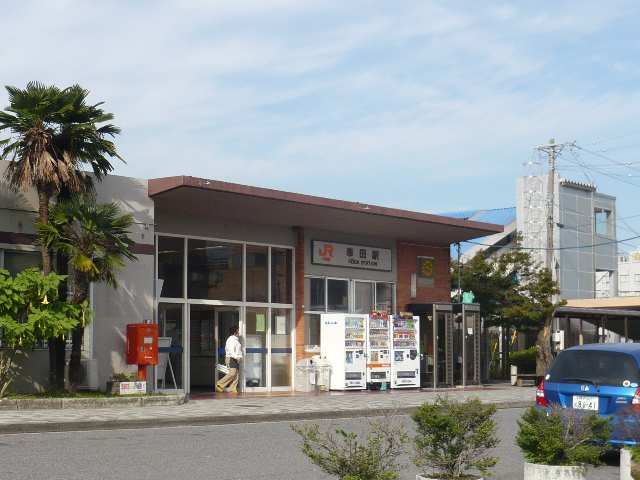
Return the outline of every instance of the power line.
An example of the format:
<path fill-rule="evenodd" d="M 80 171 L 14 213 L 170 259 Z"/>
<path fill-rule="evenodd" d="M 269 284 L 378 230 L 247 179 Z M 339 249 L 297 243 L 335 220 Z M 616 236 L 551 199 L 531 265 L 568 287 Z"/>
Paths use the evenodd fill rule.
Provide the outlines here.
<path fill-rule="evenodd" d="M 640 238 L 640 234 L 635 236 L 619 240 L 615 240 L 589 245 L 570 246 L 564 247 L 544 248 L 546 247 L 526 247 L 516 246 L 512 247 L 506 246 L 500 247 L 513 250 L 522 250 L 545 251 L 551 250 L 554 251 L 566 250 L 581 249 L 592 248 L 609 245 L 627 242 Z M 461 242 L 466 243 L 488 247 L 495 247 L 495 245 L 490 244 L 486 244 L 470 240 L 466 240 Z"/>

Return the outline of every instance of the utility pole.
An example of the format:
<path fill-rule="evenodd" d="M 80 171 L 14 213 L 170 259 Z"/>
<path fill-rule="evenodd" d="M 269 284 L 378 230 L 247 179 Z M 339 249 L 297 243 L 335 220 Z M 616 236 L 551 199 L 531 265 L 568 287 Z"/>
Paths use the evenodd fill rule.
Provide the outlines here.
<path fill-rule="evenodd" d="M 575 142 L 568 143 L 556 144 L 554 139 L 551 139 L 548 144 L 535 147 L 538 151 L 546 153 L 548 158 L 548 171 L 546 225 L 547 228 L 546 253 L 545 265 L 550 271 L 554 277 L 555 269 L 553 264 L 554 240 L 554 224 L 555 187 L 556 167 L 557 157 L 564 148 L 575 145 Z"/>
<path fill-rule="evenodd" d="M 458 302 L 462 304 L 462 295 L 461 274 L 461 249 L 460 242 L 457 242 L 457 264 L 458 270 L 457 274 L 458 294 Z"/>

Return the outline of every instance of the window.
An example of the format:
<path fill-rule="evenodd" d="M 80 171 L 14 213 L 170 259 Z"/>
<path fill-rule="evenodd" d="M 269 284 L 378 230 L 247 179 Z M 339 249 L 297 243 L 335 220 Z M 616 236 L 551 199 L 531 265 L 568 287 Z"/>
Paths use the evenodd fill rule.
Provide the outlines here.
<path fill-rule="evenodd" d="M 313 277 L 307 277 L 305 280 L 305 298 L 304 309 L 310 311 L 317 311 L 326 312 L 325 278 Z"/>
<path fill-rule="evenodd" d="M 272 297 L 271 302 L 275 303 L 292 304 L 292 276 L 293 272 L 292 257 L 292 250 L 288 249 L 272 247 L 271 252 L 271 293 Z"/>
<path fill-rule="evenodd" d="M 320 346 L 321 314 L 305 313 L 304 317 L 304 321 L 305 331 L 304 329 L 305 345 L 308 346 Z"/>
<path fill-rule="evenodd" d="M 41 267 L 41 253 L 37 251 L 27 250 L 0 250 L 0 267 L 8 270 L 11 275 L 14 276 L 24 270 L 31 267 Z"/>
<path fill-rule="evenodd" d="M 285 387 L 291 385 L 291 359 L 292 355 L 291 344 L 291 334 L 290 309 L 272 309 L 271 332 L 271 383 L 272 387 Z"/>
<path fill-rule="evenodd" d="M 612 211 L 604 209 L 596 208 L 594 211 L 595 233 L 602 235 L 609 235 L 611 231 L 610 224 Z"/>
<path fill-rule="evenodd" d="M 365 314 L 369 314 L 374 308 L 374 283 L 370 282 L 354 281 L 354 313 Z"/>
<path fill-rule="evenodd" d="M 376 309 L 386 311 L 391 314 L 395 313 L 394 296 L 394 285 L 391 283 L 387 283 L 377 282 L 376 285 Z"/>
<path fill-rule="evenodd" d="M 160 236 L 158 239 L 158 291 L 157 295 L 160 297 L 173 298 L 179 298 L 183 297 L 183 278 L 184 256 L 184 239 L 176 237 L 164 237 Z"/>
<path fill-rule="evenodd" d="M 246 250 L 246 302 L 268 302 L 268 247 L 247 245 Z"/>
<path fill-rule="evenodd" d="M 236 301 L 242 301 L 242 252 L 243 248 L 241 244 L 231 244 L 204 240 L 188 239 L 188 298 L 201 299 Z"/>
<path fill-rule="evenodd" d="M 327 279 L 327 310 L 333 312 L 349 312 L 349 284 L 348 280 Z"/>

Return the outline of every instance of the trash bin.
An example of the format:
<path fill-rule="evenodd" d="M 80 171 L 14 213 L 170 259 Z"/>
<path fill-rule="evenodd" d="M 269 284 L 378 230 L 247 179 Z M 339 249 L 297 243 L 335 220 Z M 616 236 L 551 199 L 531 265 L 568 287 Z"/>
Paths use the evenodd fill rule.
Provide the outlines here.
<path fill-rule="evenodd" d="M 300 392 L 310 392 L 314 391 L 316 382 L 316 371 L 314 361 L 311 359 L 302 359 L 296 363 L 295 372 L 295 391 Z"/>
<path fill-rule="evenodd" d="M 315 362 L 316 378 L 316 390 L 323 391 L 329 391 L 330 387 L 330 383 L 331 367 L 330 363 L 325 359 L 320 359 Z"/>

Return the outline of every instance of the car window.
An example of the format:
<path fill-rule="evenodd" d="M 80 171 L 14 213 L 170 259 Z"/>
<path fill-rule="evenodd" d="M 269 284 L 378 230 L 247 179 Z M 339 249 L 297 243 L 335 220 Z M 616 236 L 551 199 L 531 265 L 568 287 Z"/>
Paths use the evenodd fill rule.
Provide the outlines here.
<path fill-rule="evenodd" d="M 640 374 L 637 363 L 633 357 L 625 353 L 590 350 L 579 350 L 573 351 L 569 350 L 560 353 L 551 368 L 548 381 L 560 383 L 584 383 L 585 380 L 600 385 L 622 386 L 625 381 L 636 384 L 640 383 Z"/>

